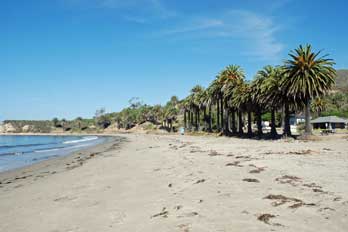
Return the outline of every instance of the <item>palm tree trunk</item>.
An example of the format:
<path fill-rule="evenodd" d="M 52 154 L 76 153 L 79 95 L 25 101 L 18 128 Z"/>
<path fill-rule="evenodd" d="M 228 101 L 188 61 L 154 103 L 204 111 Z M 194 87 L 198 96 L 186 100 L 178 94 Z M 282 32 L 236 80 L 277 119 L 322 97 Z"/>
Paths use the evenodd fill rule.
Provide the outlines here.
<path fill-rule="evenodd" d="M 272 138 L 276 138 L 277 137 L 276 124 L 275 126 L 276 122 L 275 114 L 275 110 L 274 107 L 271 111 L 271 136 Z"/>
<path fill-rule="evenodd" d="M 257 110 L 256 114 L 257 118 L 257 125 L 258 131 L 258 135 L 260 138 L 263 134 L 262 127 L 262 116 L 260 107 L 258 107 Z"/>
<path fill-rule="evenodd" d="M 250 110 L 248 110 L 248 133 L 247 131 L 248 137 L 252 137 L 252 114 Z"/>
<path fill-rule="evenodd" d="M 291 136 L 290 118 L 289 106 L 290 105 L 286 102 L 284 106 L 284 135 L 287 136 Z"/>
<path fill-rule="evenodd" d="M 193 112 L 191 109 L 190 114 L 190 129 L 192 132 L 193 124 L 193 119 L 194 121 L 193 116 Z"/>
<path fill-rule="evenodd" d="M 281 127 L 284 128 L 285 128 L 285 106 L 282 107 L 281 118 Z"/>
<path fill-rule="evenodd" d="M 224 126 L 223 133 L 228 136 L 230 135 L 229 126 L 229 110 L 225 105 L 224 112 Z"/>
<path fill-rule="evenodd" d="M 232 108 L 232 114 L 231 112 L 232 120 L 231 118 L 232 122 L 231 121 L 232 125 L 232 132 L 234 135 L 237 131 L 236 126 L 236 122 L 235 113 L 236 113 L 234 108 Z"/>
<path fill-rule="evenodd" d="M 239 109 L 238 114 L 238 124 L 239 134 L 242 135 L 243 135 L 244 131 L 243 133 L 243 114 Z"/>
<path fill-rule="evenodd" d="M 206 107 L 204 107 L 203 112 L 204 116 L 203 114 L 204 129 L 206 132 L 207 130 L 208 124 L 207 115 L 207 111 Z"/>
<path fill-rule="evenodd" d="M 198 107 L 197 112 L 197 131 L 201 130 L 200 129 L 200 110 Z"/>
<path fill-rule="evenodd" d="M 223 133 L 224 129 L 224 110 L 223 103 L 223 99 L 221 96 L 220 100 L 221 108 L 220 106 L 221 120 L 221 130 Z"/>
<path fill-rule="evenodd" d="M 209 116 L 208 115 L 209 119 L 209 123 L 207 124 L 209 124 L 208 129 L 209 132 L 212 132 L 212 107 L 213 106 L 209 105 L 209 114 L 208 112 Z"/>
<path fill-rule="evenodd" d="M 218 99 L 217 102 L 217 131 L 220 131 L 220 105 Z"/>
<path fill-rule="evenodd" d="M 311 117 L 310 106 L 311 108 L 311 101 L 309 98 L 306 102 L 305 111 L 305 135 L 311 135 L 312 133 L 312 128 L 310 123 Z"/>
<path fill-rule="evenodd" d="M 187 111 L 185 108 L 184 113 L 184 127 L 186 131 L 187 128 Z"/>

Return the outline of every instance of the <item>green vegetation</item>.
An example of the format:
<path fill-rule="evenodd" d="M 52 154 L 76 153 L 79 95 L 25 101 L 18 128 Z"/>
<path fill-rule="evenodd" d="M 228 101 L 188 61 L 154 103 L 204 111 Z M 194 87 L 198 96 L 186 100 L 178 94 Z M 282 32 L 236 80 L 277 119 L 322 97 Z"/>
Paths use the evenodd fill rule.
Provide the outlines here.
<path fill-rule="evenodd" d="M 263 137 L 262 121 L 270 121 L 270 132 L 267 136 L 274 138 L 278 137 L 276 127 L 283 126 L 283 135 L 291 136 L 290 123 L 290 115 L 304 110 L 306 117 L 306 123 L 302 125 L 300 131 L 304 130 L 306 134 L 311 134 L 311 128 L 309 124 L 310 114 L 314 117 L 332 115 L 348 118 L 348 70 L 338 70 L 336 78 L 336 72 L 333 68 L 334 62 L 326 56 L 321 57 L 319 53 L 313 52 L 311 46 L 300 46 L 289 54 L 289 60 L 278 66 L 266 66 L 256 74 L 253 80 L 248 81 L 242 68 L 237 65 L 230 65 L 220 72 L 207 88 L 197 85 L 193 87 L 188 96 L 180 101 L 175 95 L 164 105 L 146 105 L 138 98 L 134 98 L 129 101 L 129 106 L 119 112 L 107 113 L 102 109 L 97 110 L 93 119 L 84 119 L 79 117 L 71 121 L 55 118 L 50 121 L 4 121 L 13 124 L 17 132 L 52 132 L 56 131 L 85 132 L 101 132 L 108 128 L 116 130 L 129 130 L 139 125 L 146 130 L 162 129 L 169 132 L 177 131 L 179 127 L 183 127 L 190 132 L 213 132 L 223 134 L 228 136 L 235 135 L 250 137 L 254 136 Z"/>
<path fill-rule="evenodd" d="M 348 70 L 337 70 L 336 87 L 336 88 L 345 92 L 347 92 L 348 90 Z"/>

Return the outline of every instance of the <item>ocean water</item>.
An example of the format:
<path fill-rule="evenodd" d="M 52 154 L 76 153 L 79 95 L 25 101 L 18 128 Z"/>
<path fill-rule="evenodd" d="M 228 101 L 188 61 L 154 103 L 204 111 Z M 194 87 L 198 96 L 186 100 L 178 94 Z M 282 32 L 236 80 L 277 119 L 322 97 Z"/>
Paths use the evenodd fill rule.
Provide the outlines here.
<path fill-rule="evenodd" d="M 7 135 L 5 136 L 0 136 L 0 172 L 18 168 L 29 165 L 52 158 L 66 155 L 72 152 L 76 151 L 105 142 L 107 138 L 94 136 L 11 136 Z"/>

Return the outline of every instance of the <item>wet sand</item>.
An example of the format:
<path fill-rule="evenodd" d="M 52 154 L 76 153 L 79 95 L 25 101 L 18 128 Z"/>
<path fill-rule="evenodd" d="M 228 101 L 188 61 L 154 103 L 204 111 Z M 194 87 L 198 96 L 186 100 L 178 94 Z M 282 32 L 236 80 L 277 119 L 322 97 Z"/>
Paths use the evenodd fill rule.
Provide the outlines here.
<path fill-rule="evenodd" d="M 295 141 L 291 140 L 262 141 L 232 138 L 201 137 L 166 135 L 127 134 L 121 136 L 126 139 L 120 143 L 115 141 L 64 157 L 39 163 L 32 166 L 0 174 L 0 231 L 50 231 L 54 232 L 83 231 L 212 231 L 348 231 L 348 139 L 343 137 L 312 142 Z"/>

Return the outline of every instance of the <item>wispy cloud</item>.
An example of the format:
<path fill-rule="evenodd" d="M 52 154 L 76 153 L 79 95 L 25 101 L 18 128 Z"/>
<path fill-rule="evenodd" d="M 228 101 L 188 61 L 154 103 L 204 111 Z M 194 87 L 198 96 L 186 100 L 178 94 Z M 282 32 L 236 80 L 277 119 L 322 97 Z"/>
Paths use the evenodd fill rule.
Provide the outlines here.
<path fill-rule="evenodd" d="M 187 19 L 186 21 L 179 24 L 170 29 L 161 30 L 161 36 L 181 37 L 194 39 L 197 38 L 201 39 L 204 38 L 214 38 L 218 42 L 220 38 L 231 38 L 231 43 L 237 41 L 244 45 L 242 55 L 254 56 L 254 58 L 272 60 L 278 59 L 283 48 L 283 44 L 277 40 L 276 35 L 277 31 L 281 28 L 269 17 L 260 15 L 251 11 L 241 10 L 231 10 L 216 17 L 205 18 L 198 20 Z"/>
<path fill-rule="evenodd" d="M 84 4 L 93 5 L 99 8 L 104 8 L 118 10 L 123 16 L 122 18 L 127 21 L 138 23 L 142 24 L 150 21 L 156 19 L 166 19 L 172 17 L 176 15 L 176 11 L 167 8 L 161 0 L 64 0 L 72 2 L 76 4 Z"/>

